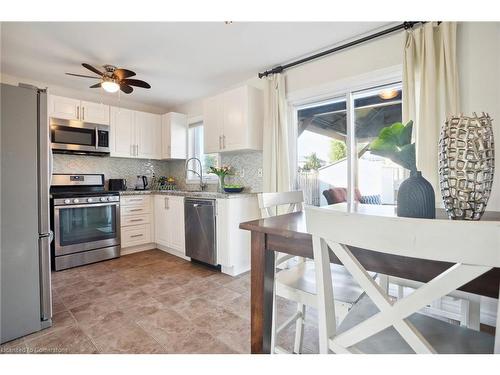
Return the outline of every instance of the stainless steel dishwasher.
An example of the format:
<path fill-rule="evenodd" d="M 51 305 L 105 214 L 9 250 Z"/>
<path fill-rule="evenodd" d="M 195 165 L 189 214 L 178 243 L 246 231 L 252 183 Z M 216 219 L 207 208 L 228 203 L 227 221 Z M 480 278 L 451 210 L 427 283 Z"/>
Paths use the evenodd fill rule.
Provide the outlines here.
<path fill-rule="evenodd" d="M 216 201 L 212 199 L 185 198 L 185 243 L 186 255 L 192 259 L 211 265 L 217 266 L 216 220 Z"/>

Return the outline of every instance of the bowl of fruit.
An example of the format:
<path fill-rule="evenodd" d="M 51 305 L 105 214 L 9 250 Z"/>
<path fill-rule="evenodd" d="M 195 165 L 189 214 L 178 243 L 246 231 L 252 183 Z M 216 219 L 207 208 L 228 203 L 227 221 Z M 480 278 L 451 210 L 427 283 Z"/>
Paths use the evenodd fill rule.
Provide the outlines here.
<path fill-rule="evenodd" d="M 227 193 L 239 193 L 243 191 L 244 190 L 244 186 L 235 184 L 229 185 L 225 184 L 227 185 L 224 185 L 224 191 Z"/>

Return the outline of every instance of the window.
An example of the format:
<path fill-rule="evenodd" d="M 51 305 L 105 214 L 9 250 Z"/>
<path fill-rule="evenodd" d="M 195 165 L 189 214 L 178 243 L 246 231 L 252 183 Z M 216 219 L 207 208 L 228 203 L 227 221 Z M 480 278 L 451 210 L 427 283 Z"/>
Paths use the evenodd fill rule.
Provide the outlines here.
<path fill-rule="evenodd" d="M 219 166 L 219 158 L 218 154 L 204 154 L 203 128 L 203 122 L 199 121 L 189 125 L 188 134 L 188 158 L 196 157 L 201 161 L 203 172 L 204 181 L 217 181 L 217 177 L 213 174 L 209 174 L 209 170 L 210 166 Z M 190 182 L 199 182 L 199 176 L 188 170 L 187 179 Z M 188 168 L 194 170 L 199 173 L 199 163 L 190 160 Z"/>
<path fill-rule="evenodd" d="M 304 191 L 306 202 L 317 206 L 329 204 L 329 198 L 336 202 L 348 199 L 348 192 L 353 195 L 353 199 L 363 203 L 380 204 L 396 204 L 397 190 L 406 176 L 405 170 L 388 159 L 371 154 L 368 148 L 372 140 L 376 138 L 382 128 L 402 120 L 401 91 L 401 84 L 393 84 L 354 92 L 348 92 L 341 96 L 324 101 L 297 108 L 297 161 L 298 169 L 296 186 Z M 333 196 L 322 193 L 332 188 L 340 188 Z"/>

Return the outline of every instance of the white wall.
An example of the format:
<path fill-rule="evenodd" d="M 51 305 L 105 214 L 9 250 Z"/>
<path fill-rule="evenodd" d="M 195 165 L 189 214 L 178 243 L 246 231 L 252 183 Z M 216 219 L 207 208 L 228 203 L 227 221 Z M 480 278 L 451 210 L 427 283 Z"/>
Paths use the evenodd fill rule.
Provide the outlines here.
<path fill-rule="evenodd" d="M 286 71 L 286 78 L 287 96 L 291 95 L 296 96 L 298 92 L 323 85 L 350 77 L 356 76 L 402 64 L 402 49 L 404 37 L 404 32 L 398 32 L 398 33 L 377 39 L 355 47 L 350 48 L 321 59 L 295 67 Z"/>
<path fill-rule="evenodd" d="M 148 105 L 128 99 L 126 94 L 122 94 L 118 100 L 118 94 L 103 93 L 101 89 L 78 90 L 67 88 L 49 83 L 50 82 L 38 81 L 9 75 L 1 73 L 0 76 L 0 82 L 16 86 L 20 83 L 30 84 L 40 88 L 47 88 L 51 94 L 100 103 L 136 110 L 162 114 L 167 112 L 165 108 L 161 108 Z"/>

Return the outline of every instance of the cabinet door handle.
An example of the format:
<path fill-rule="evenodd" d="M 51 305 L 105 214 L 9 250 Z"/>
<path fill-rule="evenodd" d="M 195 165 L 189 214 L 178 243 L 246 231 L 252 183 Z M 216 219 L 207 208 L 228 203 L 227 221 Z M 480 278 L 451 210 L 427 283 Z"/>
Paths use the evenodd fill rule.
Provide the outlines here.
<path fill-rule="evenodd" d="M 165 208 L 170 209 L 169 204 L 169 198 L 167 197 L 166 199 L 167 207 Z"/>
<path fill-rule="evenodd" d="M 82 120 L 85 120 L 85 112 L 84 109 L 85 109 L 82 105 Z"/>
<path fill-rule="evenodd" d="M 143 219 L 130 219 L 130 222 L 136 222 L 143 221 Z"/>
<path fill-rule="evenodd" d="M 136 144 L 136 156 L 138 156 L 139 152 L 138 153 L 139 147 L 139 146 L 140 145 Z"/>
<path fill-rule="evenodd" d="M 142 234 L 138 234 L 136 235 L 132 235 L 129 237 L 133 238 L 137 237 L 141 237 L 144 235 Z"/>
<path fill-rule="evenodd" d="M 144 209 L 131 209 L 128 211 L 134 212 L 141 211 Z"/>
<path fill-rule="evenodd" d="M 164 197 L 164 209 L 167 209 L 167 199 L 168 198 Z"/>
<path fill-rule="evenodd" d="M 135 201 L 141 201 L 144 199 L 140 198 L 135 198 L 133 199 L 129 199 L 130 202 Z"/>
<path fill-rule="evenodd" d="M 76 111 L 77 109 L 77 116 L 76 114 L 77 119 L 80 119 L 80 106 L 77 106 Z"/>
<path fill-rule="evenodd" d="M 225 135 L 223 135 L 222 138 L 223 145 L 223 149 L 225 149 L 226 145 L 225 147 Z"/>
<path fill-rule="evenodd" d="M 219 149 L 222 149 L 222 136 L 219 135 Z"/>

